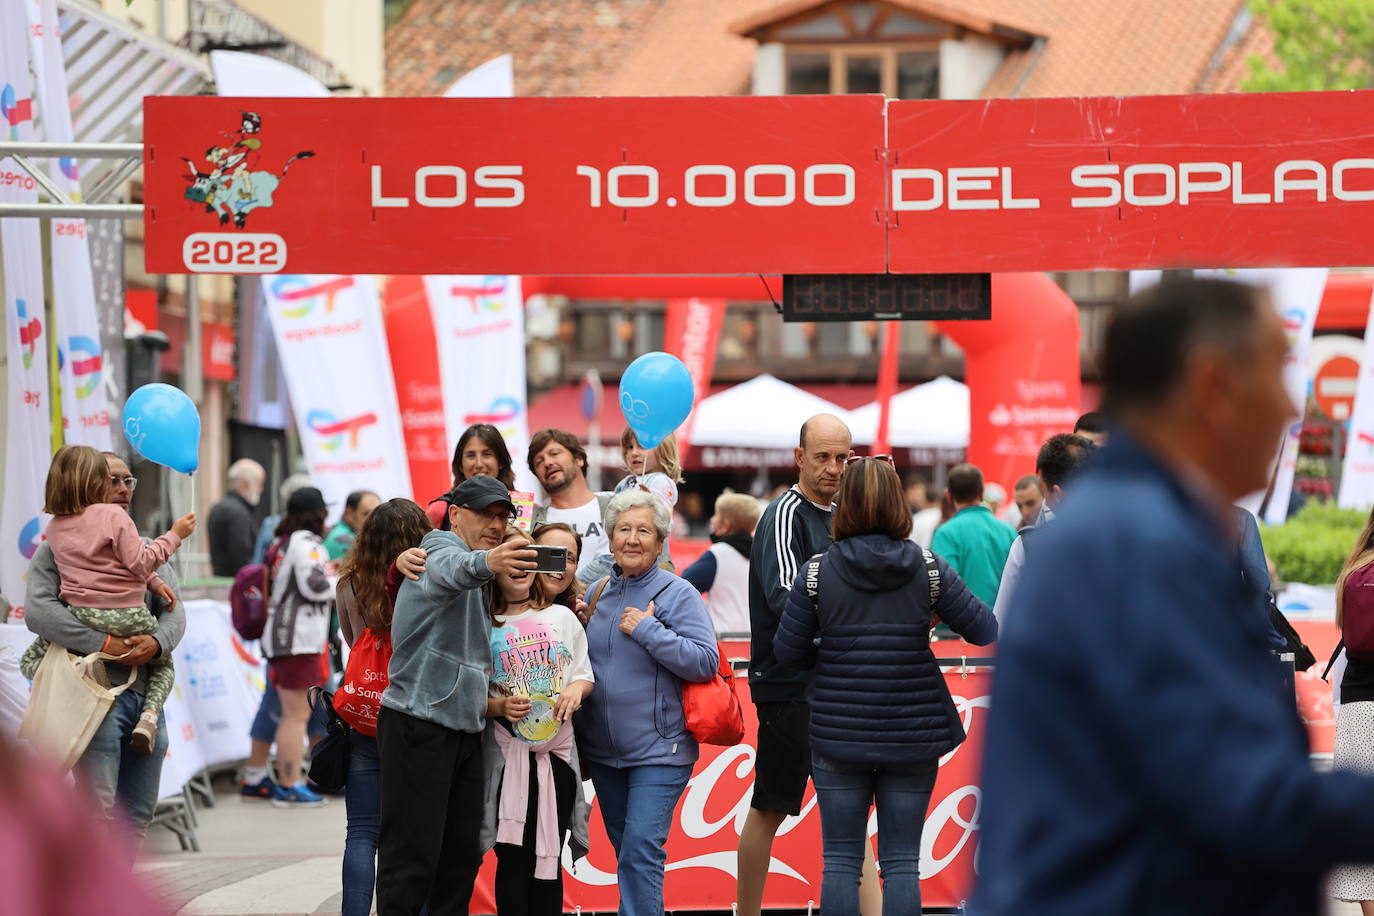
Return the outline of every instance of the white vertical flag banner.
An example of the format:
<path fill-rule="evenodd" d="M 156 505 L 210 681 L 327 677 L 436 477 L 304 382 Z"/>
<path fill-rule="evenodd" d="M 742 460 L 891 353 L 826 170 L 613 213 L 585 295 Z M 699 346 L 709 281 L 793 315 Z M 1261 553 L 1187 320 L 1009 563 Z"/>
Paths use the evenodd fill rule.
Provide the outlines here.
<path fill-rule="evenodd" d="M 1293 487 L 1311 372 L 1309 359 L 1316 320 L 1329 271 L 1325 268 L 1283 268 L 1279 269 L 1215 269 L 1194 272 L 1196 276 L 1231 280 L 1268 289 L 1272 303 L 1280 317 L 1288 344 L 1283 370 L 1284 386 L 1298 413 L 1283 439 L 1276 458 L 1276 469 L 1270 474 L 1273 482 L 1262 522 L 1279 525 L 1286 519 Z M 1263 502 L 1263 494 L 1255 494 L 1238 504 L 1257 514 Z"/>
<path fill-rule="evenodd" d="M 1343 462 L 1338 502 L 1341 507 L 1367 510 L 1374 502 L 1374 303 L 1371 303 L 1370 313 L 1367 319 L 1363 350 Z"/>
<path fill-rule="evenodd" d="M 64 218 L 51 220 L 51 246 L 55 332 L 58 344 L 64 442 L 109 450 L 112 442 L 104 376 L 105 368 L 85 220 Z M 51 142 L 74 143 L 69 96 L 55 0 L 27 0 L 26 7 L 31 18 L 30 42 L 34 71 L 39 81 L 37 99 L 44 139 Z M 49 160 L 49 174 L 58 187 L 74 203 L 82 198 L 76 159 Z"/>
<path fill-rule="evenodd" d="M 1270 524 L 1280 524 L 1286 519 L 1294 482 L 1300 437 L 1310 380 L 1309 359 L 1315 324 L 1329 271 L 1325 268 L 1278 268 L 1274 269 L 1210 269 L 1193 271 L 1195 277 L 1227 280 L 1266 288 L 1282 323 L 1289 347 L 1283 370 L 1284 385 L 1298 413 L 1277 449 L 1270 476 L 1273 483 L 1263 521 Z M 1131 271 L 1129 282 L 1132 293 L 1160 282 L 1161 271 Z M 1258 492 L 1236 502 L 1257 516 L 1264 502 L 1265 492 Z"/>
<path fill-rule="evenodd" d="M 3 503 L 0 507 L 0 590 L 14 606 L 10 622 L 22 621 L 28 562 L 40 544 L 47 517 L 42 514 L 44 481 L 50 458 L 51 433 L 41 240 L 38 219 L 0 219 L 0 256 L 3 260 L 7 382 Z M 30 142 L 34 140 L 26 13 L 22 3 L 8 2 L 0 6 L 0 136 L 9 141 Z M 37 198 L 35 181 L 11 162 L 0 162 L 0 202 L 34 203 Z"/>
<path fill-rule="evenodd" d="M 519 276 L 450 276 L 426 276 L 424 280 L 435 329 L 448 439 L 455 444 L 465 428 L 476 423 L 489 423 L 499 430 L 510 452 L 519 490 L 535 491 L 524 459 L 528 446 L 528 434 L 523 301 Z"/>
<path fill-rule="evenodd" d="M 331 515 L 337 518 L 350 491 L 373 490 L 384 500 L 411 494 L 411 484 L 379 296 L 372 278 L 341 275 L 280 275 L 263 278 L 263 289 L 310 477 L 331 504 Z"/>
<path fill-rule="evenodd" d="M 424 278 L 435 327 L 448 437 L 455 447 L 462 432 L 473 423 L 491 423 L 500 431 L 510 452 L 519 491 L 538 492 L 537 483 L 529 472 L 525 459 L 529 441 L 525 365 L 525 345 L 520 277 L 514 276 L 437 276 Z M 449 98 L 506 98 L 514 96 L 513 57 L 507 53 L 480 65 L 456 80 L 442 95 Z"/>

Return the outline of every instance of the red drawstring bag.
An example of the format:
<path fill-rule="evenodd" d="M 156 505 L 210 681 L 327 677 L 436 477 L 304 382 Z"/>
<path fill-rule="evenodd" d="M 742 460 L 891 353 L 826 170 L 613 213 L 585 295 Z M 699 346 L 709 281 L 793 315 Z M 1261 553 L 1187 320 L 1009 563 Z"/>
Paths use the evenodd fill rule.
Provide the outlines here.
<path fill-rule="evenodd" d="M 366 735 L 375 736 L 382 693 L 389 683 L 388 668 L 392 655 L 391 632 L 367 628 L 362 632 L 351 649 L 342 684 L 333 697 L 334 709 L 354 728 Z"/>
<path fill-rule="evenodd" d="M 742 708 L 736 691 L 734 673 L 725 654 L 724 647 L 717 643 L 719 658 L 717 673 L 713 680 L 703 683 L 684 682 L 682 694 L 682 703 L 687 731 L 697 741 L 704 744 L 732 747 L 743 742 L 745 731 Z"/>
<path fill-rule="evenodd" d="M 734 673 L 726 657 L 723 646 L 717 641 L 718 657 L 718 669 L 712 680 L 704 683 L 684 682 L 681 697 L 686 729 L 693 739 L 704 744 L 732 747 L 743 741 L 745 732 L 742 708 L 734 682 Z M 586 613 L 588 620 L 595 613 L 596 605 L 611 577 L 605 577 L 592 590 Z M 667 585 L 645 604 L 649 606 L 667 589 Z"/>

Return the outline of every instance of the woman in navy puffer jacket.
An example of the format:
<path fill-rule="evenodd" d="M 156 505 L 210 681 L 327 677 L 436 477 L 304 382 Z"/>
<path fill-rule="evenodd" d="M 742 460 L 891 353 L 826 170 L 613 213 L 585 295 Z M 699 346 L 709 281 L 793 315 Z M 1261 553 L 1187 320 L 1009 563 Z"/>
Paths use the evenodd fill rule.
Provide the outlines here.
<path fill-rule="evenodd" d="M 932 609 L 930 580 L 922 548 L 907 539 L 912 523 L 895 469 L 882 459 L 852 458 L 840 482 L 833 519 L 834 543 L 819 560 L 818 597 L 813 602 L 807 580 L 811 564 L 806 564 L 796 580 L 775 639 L 775 654 L 782 663 L 816 671 L 811 723 L 813 777 L 821 810 L 824 866 L 820 911 L 827 916 L 858 916 L 859 888 L 870 805 L 877 803 L 878 853 L 884 890 L 883 916 L 921 913 L 918 867 L 922 828 L 940 757 L 964 741 L 965 733 L 928 642 L 934 613 L 968 641 L 982 646 L 995 640 L 998 626 L 991 612 L 941 558 L 933 557 L 939 574 L 939 598 Z"/>

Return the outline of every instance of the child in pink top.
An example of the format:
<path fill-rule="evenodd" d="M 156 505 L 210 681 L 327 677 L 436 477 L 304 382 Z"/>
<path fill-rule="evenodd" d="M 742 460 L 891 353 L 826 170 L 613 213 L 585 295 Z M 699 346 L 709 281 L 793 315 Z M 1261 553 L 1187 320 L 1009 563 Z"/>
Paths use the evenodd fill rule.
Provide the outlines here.
<path fill-rule="evenodd" d="M 155 633 L 159 623 L 143 603 L 146 590 L 162 584 L 155 572 L 196 528 L 194 512 L 176 520 L 171 531 L 150 543 L 143 543 L 133 522 L 120 506 L 106 502 L 109 478 L 105 457 L 87 446 L 65 446 L 55 455 L 46 480 L 44 512 L 54 515 L 45 532 L 61 578 L 60 596 L 80 623 L 118 637 Z M 130 741 L 139 752 L 150 753 L 155 743 L 159 714 L 174 684 L 174 668 L 170 656 L 150 661 L 148 684 L 143 711 Z M 32 679 L 50 645 L 40 637 L 24 652 L 20 671 Z"/>

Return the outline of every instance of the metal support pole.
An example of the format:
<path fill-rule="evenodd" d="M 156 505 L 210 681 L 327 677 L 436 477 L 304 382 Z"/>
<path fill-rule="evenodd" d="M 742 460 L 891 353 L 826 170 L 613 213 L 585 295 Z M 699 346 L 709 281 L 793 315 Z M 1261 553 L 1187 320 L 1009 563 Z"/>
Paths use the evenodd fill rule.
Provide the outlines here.
<path fill-rule="evenodd" d="M 143 204 L 28 204 L 0 203 L 0 218 L 12 217 L 31 218 L 90 218 L 143 219 Z"/>

